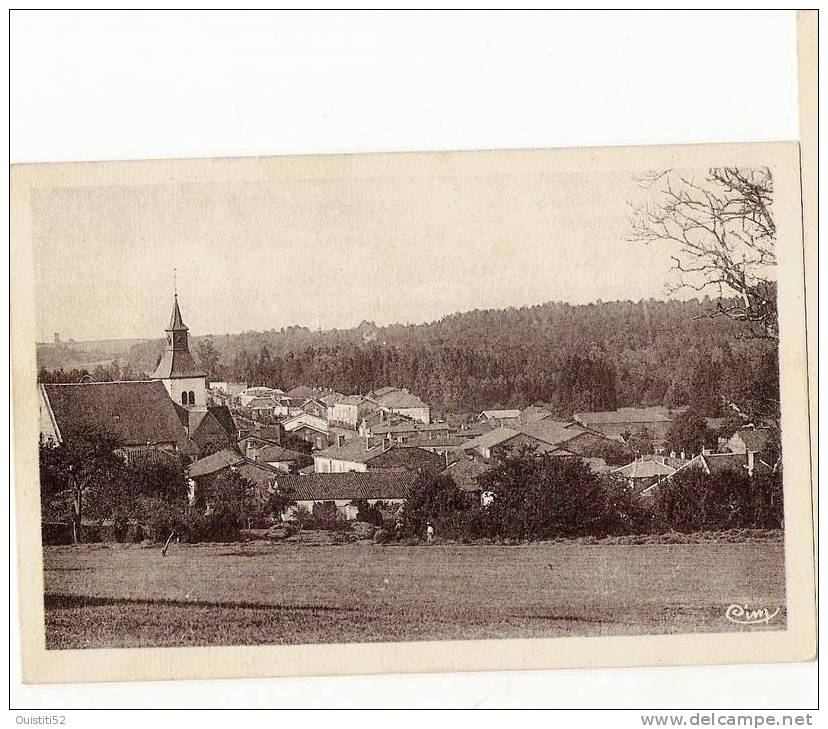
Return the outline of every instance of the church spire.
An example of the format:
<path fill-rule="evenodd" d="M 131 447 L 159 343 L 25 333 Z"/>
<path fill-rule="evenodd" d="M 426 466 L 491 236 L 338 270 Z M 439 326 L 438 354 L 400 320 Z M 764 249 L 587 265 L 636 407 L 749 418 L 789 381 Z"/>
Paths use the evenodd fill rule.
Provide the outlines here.
<path fill-rule="evenodd" d="M 169 325 L 166 331 L 170 332 L 175 331 L 188 330 L 188 327 L 184 323 L 180 310 L 176 293 L 174 296 L 174 305 Z"/>

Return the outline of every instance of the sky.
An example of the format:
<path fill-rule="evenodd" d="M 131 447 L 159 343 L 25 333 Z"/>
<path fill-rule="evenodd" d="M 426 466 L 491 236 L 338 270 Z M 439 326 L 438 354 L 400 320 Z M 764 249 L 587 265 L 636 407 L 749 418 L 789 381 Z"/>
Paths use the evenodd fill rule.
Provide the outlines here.
<path fill-rule="evenodd" d="M 302 174 L 267 174 L 248 179 L 178 179 L 38 188 L 32 193 L 32 223 L 39 341 L 50 341 L 56 331 L 64 340 L 158 337 L 169 321 L 175 281 L 186 324 L 195 335 L 274 329 L 294 325 L 325 329 L 355 327 L 362 319 L 384 324 L 430 321 L 458 311 L 538 304 L 551 300 L 578 303 L 619 299 L 666 298 L 670 250 L 627 241 L 629 202 L 641 193 L 634 180 L 637 170 L 554 171 L 463 167 L 441 163 L 413 169 L 385 169 L 376 164 L 377 173 L 348 174 L 333 166 Z"/>

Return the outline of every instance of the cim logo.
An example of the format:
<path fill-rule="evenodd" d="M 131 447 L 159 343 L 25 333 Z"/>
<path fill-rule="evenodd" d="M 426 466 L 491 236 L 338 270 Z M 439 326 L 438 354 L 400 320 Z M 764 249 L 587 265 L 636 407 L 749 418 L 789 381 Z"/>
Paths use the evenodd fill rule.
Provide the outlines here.
<path fill-rule="evenodd" d="M 748 605 L 730 604 L 726 610 L 725 617 L 730 621 L 734 623 L 746 625 L 769 623 L 780 611 L 780 607 L 772 612 L 767 608 L 750 609 Z"/>

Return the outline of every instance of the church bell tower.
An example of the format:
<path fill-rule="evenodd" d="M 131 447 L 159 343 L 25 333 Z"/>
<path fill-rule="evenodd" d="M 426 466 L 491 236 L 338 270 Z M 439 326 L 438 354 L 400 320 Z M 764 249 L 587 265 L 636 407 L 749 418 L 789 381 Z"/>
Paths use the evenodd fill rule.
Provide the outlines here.
<path fill-rule="evenodd" d="M 183 321 L 176 293 L 174 297 L 174 304 L 169 326 L 166 330 L 166 347 L 152 378 L 161 380 L 174 402 L 186 408 L 199 407 L 200 409 L 207 406 L 206 374 L 197 365 L 189 350 L 188 329 Z"/>

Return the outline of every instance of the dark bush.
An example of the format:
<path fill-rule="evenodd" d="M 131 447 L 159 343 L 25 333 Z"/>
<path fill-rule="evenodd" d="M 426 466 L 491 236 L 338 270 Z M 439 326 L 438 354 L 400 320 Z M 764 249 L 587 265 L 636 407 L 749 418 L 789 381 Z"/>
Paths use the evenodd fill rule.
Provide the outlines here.
<path fill-rule="evenodd" d="M 782 473 L 758 474 L 752 478 L 745 473 L 728 470 L 709 475 L 700 469 L 688 469 L 656 487 L 652 503 L 654 525 L 659 531 L 694 532 L 751 528 L 766 529 L 778 529 L 783 527 Z"/>
<path fill-rule="evenodd" d="M 187 540 L 191 542 L 225 542 L 238 541 L 240 537 L 240 527 L 238 515 L 235 511 L 224 506 L 219 506 L 207 514 L 188 514 L 184 524 L 184 529 Z"/>

